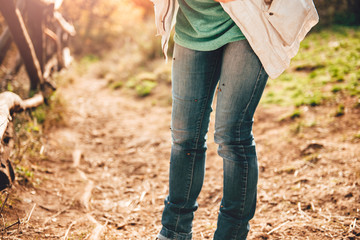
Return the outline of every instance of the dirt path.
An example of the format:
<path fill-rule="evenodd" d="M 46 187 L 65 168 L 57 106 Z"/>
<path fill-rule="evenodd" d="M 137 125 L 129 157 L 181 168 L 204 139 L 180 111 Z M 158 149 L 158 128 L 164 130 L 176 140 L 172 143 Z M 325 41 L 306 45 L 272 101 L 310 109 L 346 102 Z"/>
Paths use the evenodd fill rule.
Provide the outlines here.
<path fill-rule="evenodd" d="M 150 239 L 149 234 L 156 232 L 158 228 L 158 214 L 161 210 L 163 200 L 166 190 L 165 186 L 167 169 L 165 164 L 159 164 L 160 160 L 168 158 L 169 138 L 169 108 L 151 107 L 151 102 L 141 101 L 131 97 L 123 97 L 119 92 L 115 92 L 108 89 L 105 81 L 81 79 L 63 91 L 65 99 L 70 103 L 70 123 L 68 128 L 59 130 L 53 133 L 52 139 L 62 146 L 67 145 L 73 156 L 73 161 L 69 166 L 73 171 L 62 179 L 68 179 L 69 189 L 76 189 L 77 196 L 75 201 L 79 202 L 81 207 L 72 210 L 77 219 L 70 232 L 74 236 L 86 236 L 90 234 L 89 239 L 101 239 L 101 235 L 113 239 Z M 63 219 L 69 222 L 65 225 L 70 225 L 75 220 L 64 216 Z M 68 194 L 67 190 L 64 194 Z"/>
<path fill-rule="evenodd" d="M 140 99 L 108 89 L 104 80 L 82 78 L 60 90 L 68 105 L 68 126 L 52 132 L 45 143 L 45 153 L 48 157 L 36 170 L 42 177 L 41 183 L 29 190 L 19 184 L 15 186 L 24 215 L 29 216 L 30 210 L 35 207 L 27 223 L 22 226 L 23 232 L 14 231 L 5 238 L 22 239 L 104 239 L 144 240 L 153 239 L 160 228 L 160 219 L 164 198 L 167 192 L 168 165 L 170 152 L 170 106 L 158 106 L 150 99 Z M 260 174 L 257 216 L 252 222 L 252 231 L 249 239 L 360 239 L 359 223 L 360 211 L 360 160 L 359 139 L 353 137 L 359 132 L 359 109 L 350 110 L 343 118 L 329 117 L 327 107 L 309 109 L 301 120 L 279 120 L 282 115 L 292 111 L 287 108 L 259 108 L 256 118 L 255 134 L 257 138 Z M 222 178 L 221 174 L 222 160 L 217 156 L 213 136 L 210 132 L 206 179 L 199 200 L 200 207 L 196 215 L 194 225 L 194 240 L 211 239 L 216 226 L 216 218 L 221 196 Z"/>

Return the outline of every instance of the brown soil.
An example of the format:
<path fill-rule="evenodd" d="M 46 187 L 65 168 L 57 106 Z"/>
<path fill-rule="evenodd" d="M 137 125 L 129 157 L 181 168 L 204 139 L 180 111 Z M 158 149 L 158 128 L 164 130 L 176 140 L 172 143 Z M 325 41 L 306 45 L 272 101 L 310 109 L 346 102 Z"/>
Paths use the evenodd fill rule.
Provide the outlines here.
<path fill-rule="evenodd" d="M 41 180 L 38 184 L 27 185 L 16 183 L 10 191 L 9 203 L 13 208 L 5 208 L 6 224 L 10 225 L 18 217 L 22 223 L 10 228 L 3 235 L 3 239 L 64 239 L 65 235 L 69 239 L 123 239 L 127 240 L 154 239 L 161 226 L 160 221 L 164 198 L 167 193 L 168 168 L 170 151 L 170 106 L 156 103 L 157 94 L 141 99 L 120 91 L 113 91 L 108 88 L 105 80 L 81 78 L 72 84 L 59 90 L 67 101 L 68 109 L 66 116 L 67 126 L 50 131 L 44 141 L 44 159 L 33 163 L 32 169 L 37 178 Z M 302 109 L 303 113 L 300 118 L 292 119 L 287 116 L 294 109 L 282 107 L 260 107 L 257 112 L 254 129 L 259 157 L 260 172 L 257 213 L 251 223 L 250 239 L 360 239 L 360 154 L 359 123 L 360 109 L 354 107 L 354 99 L 347 99 L 345 115 L 335 118 L 333 107 L 329 106 Z M 194 224 L 194 240 L 211 239 L 216 226 L 216 218 L 221 197 L 222 181 L 222 161 L 217 155 L 212 133 L 213 122 L 209 132 L 207 170 L 204 186 L 198 201 L 200 207 L 196 214 Z M 162 91 L 170 91 L 169 86 L 162 86 Z"/>

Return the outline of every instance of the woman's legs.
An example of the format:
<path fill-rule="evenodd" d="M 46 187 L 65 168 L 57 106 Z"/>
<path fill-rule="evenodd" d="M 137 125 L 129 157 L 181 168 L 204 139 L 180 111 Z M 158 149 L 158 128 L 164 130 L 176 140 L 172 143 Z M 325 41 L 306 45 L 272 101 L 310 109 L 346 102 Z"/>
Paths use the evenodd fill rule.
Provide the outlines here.
<path fill-rule="evenodd" d="M 191 230 L 194 211 L 198 208 L 196 201 L 202 186 L 205 170 L 206 135 L 208 128 L 212 100 L 217 83 L 220 79 L 217 104 L 215 140 L 219 145 L 219 154 L 224 160 L 224 194 L 220 211 L 217 230 L 214 238 L 218 240 L 245 239 L 248 231 L 248 221 L 253 217 L 256 199 L 257 169 L 257 162 L 255 148 L 252 135 L 252 121 L 253 115 L 266 83 L 267 76 L 258 59 L 245 40 L 228 44 L 218 50 L 207 52 L 194 51 L 175 45 L 172 77 L 173 85 L 172 136 L 172 144 L 170 164 L 169 195 L 165 200 L 165 206 L 162 218 L 163 227 L 158 238 L 162 240 L 174 239 L 179 240 L 187 240 L 192 238 Z"/>
<path fill-rule="evenodd" d="M 258 170 L 255 144 L 252 133 L 253 116 L 266 84 L 268 77 L 259 60 L 252 50 L 247 41 L 238 41 L 226 45 L 224 49 L 223 61 L 217 99 L 215 126 L 215 142 L 219 144 L 218 153 L 223 159 L 224 180 L 223 193 L 223 197 L 220 208 L 217 229 L 214 236 L 214 240 L 238 240 L 246 239 L 249 228 L 248 221 L 254 216 L 256 201 Z"/>
<path fill-rule="evenodd" d="M 211 106 L 215 89 L 219 78 L 222 55 L 222 49 L 208 52 L 195 51 L 176 45 L 174 52 L 173 66 L 172 73 L 173 94 L 172 119 L 171 127 L 172 133 L 172 145 L 170 163 L 169 194 L 165 201 L 165 207 L 163 212 L 162 221 L 163 226 L 158 239 L 166 239 L 187 240 L 192 238 L 192 223 L 194 212 L 197 208 L 196 200 L 202 187 L 205 170 L 206 134 L 208 129 L 210 114 L 212 110 Z"/>

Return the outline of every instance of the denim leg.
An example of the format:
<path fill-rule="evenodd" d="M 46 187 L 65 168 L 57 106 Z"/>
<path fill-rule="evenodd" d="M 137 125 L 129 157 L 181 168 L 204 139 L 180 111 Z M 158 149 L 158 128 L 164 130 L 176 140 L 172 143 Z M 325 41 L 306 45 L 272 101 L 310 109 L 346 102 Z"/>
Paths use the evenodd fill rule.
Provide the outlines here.
<path fill-rule="evenodd" d="M 214 237 L 215 240 L 245 240 L 250 227 L 248 222 L 254 216 L 256 201 L 258 171 L 256 151 L 252 132 L 253 116 L 266 84 L 268 77 L 255 53 L 254 53 L 246 40 L 241 41 L 230 43 L 225 47 L 217 99 L 215 131 L 215 142 L 219 144 L 218 153 L 223 159 L 224 180 L 223 181 L 223 198 L 221 202 L 217 228 Z"/>
<path fill-rule="evenodd" d="M 196 200 L 201 190 L 204 178 L 205 170 L 206 135 L 208 128 L 213 97 L 219 77 L 220 71 L 220 64 L 222 56 L 222 49 L 208 52 L 194 51 L 175 44 L 172 74 L 172 93 L 173 99 L 171 128 L 172 136 L 172 143 L 170 163 L 169 186 L 169 194 L 165 200 L 165 206 L 162 217 L 162 223 L 163 227 L 160 232 L 158 238 L 166 240 L 171 239 L 184 240 L 188 240 L 192 238 L 192 222 L 194 214 L 198 206 Z"/>

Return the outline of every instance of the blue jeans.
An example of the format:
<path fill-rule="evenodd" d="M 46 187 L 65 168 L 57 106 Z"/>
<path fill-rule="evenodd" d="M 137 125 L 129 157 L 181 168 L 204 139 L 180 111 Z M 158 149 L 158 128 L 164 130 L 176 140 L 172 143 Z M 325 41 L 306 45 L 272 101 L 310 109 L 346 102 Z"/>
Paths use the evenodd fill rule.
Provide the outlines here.
<path fill-rule="evenodd" d="M 192 221 L 198 206 L 196 201 L 202 187 L 205 171 L 206 136 L 210 119 L 211 107 L 215 90 L 218 90 L 215 123 L 215 142 L 219 145 L 218 153 L 223 159 L 224 180 L 223 185 L 223 197 L 221 203 L 217 226 L 214 236 L 215 240 L 236 240 L 245 239 L 249 230 L 249 221 L 254 215 L 256 202 L 258 171 L 256 151 L 252 132 L 253 116 L 266 84 L 268 77 L 262 65 L 246 40 L 230 43 L 214 51 L 194 51 L 175 44 L 172 73 L 172 95 L 173 99 L 171 128 L 172 134 L 172 143 L 170 165 L 169 194 L 165 200 L 165 206 L 162 217 L 162 228 L 158 236 L 159 240 L 188 240 L 192 238 Z"/>

